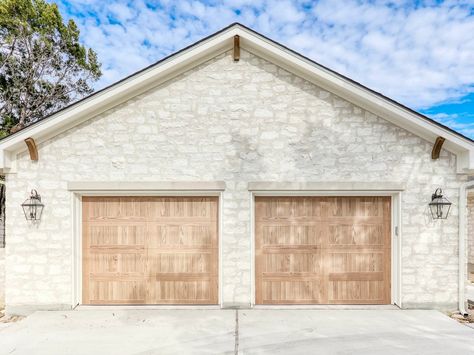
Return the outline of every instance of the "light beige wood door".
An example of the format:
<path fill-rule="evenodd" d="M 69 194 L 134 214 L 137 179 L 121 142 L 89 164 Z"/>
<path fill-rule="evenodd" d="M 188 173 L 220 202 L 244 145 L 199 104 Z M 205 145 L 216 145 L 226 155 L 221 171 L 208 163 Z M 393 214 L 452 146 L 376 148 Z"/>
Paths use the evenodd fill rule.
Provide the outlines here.
<path fill-rule="evenodd" d="M 389 304 L 391 300 L 391 197 L 255 197 L 255 259 L 256 304 Z"/>
<path fill-rule="evenodd" d="M 83 279 L 82 304 L 218 304 L 218 197 L 82 197 L 83 233 L 83 255 L 82 259 Z"/>

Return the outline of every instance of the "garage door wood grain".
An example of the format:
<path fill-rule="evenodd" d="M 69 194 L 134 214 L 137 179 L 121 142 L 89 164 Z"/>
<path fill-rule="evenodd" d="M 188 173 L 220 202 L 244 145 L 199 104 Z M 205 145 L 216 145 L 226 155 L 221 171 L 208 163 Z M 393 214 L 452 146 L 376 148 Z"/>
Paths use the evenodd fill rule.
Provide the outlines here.
<path fill-rule="evenodd" d="M 218 197 L 83 197 L 83 304 L 218 304 Z"/>
<path fill-rule="evenodd" d="M 390 281 L 391 277 L 391 197 L 255 197 L 255 258 L 256 304 L 389 304 L 391 299 Z"/>

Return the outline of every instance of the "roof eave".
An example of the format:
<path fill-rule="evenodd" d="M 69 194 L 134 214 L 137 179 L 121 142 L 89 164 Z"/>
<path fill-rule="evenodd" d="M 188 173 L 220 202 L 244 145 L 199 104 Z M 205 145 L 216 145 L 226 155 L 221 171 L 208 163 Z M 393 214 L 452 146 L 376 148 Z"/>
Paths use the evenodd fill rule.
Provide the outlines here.
<path fill-rule="evenodd" d="M 430 142 L 434 143 L 438 136 L 445 138 L 444 148 L 457 155 L 457 173 L 466 173 L 474 171 L 474 145 L 473 141 L 397 103 L 392 100 L 332 71 L 289 49 L 239 24 L 234 24 L 217 33 L 184 49 L 145 69 L 87 98 L 0 141 L 0 170 L 5 171 L 11 168 L 15 153 L 25 149 L 24 139 L 31 137 L 40 142 L 99 114 L 132 97 L 144 92 L 157 85 L 168 80 L 182 72 L 211 58 L 219 52 L 232 48 L 232 38 L 238 34 L 241 38 L 241 46 L 295 74 L 387 120 L 400 127 L 408 130 Z"/>
<path fill-rule="evenodd" d="M 234 35 L 238 34 L 239 28 L 234 25 L 222 31 L 216 36 L 211 36 L 200 42 L 170 56 L 168 60 L 164 60 L 103 90 L 46 118 L 39 121 L 0 141 L 0 169 L 5 172 L 12 167 L 13 155 L 26 149 L 24 140 L 31 137 L 38 141 L 44 141 L 60 133 L 104 112 L 109 109 L 156 86 L 193 67 L 212 58 L 216 55 L 231 48 Z"/>
<path fill-rule="evenodd" d="M 381 117 L 404 129 L 409 131 L 434 144 L 436 138 L 440 136 L 446 139 L 445 143 L 443 148 L 457 155 L 457 173 L 468 173 L 474 171 L 474 145 L 473 141 L 435 122 L 423 117 L 419 114 L 394 102 L 363 86 L 333 72 L 302 56 L 297 55 L 293 51 L 280 47 L 274 42 L 262 36 L 256 36 L 252 30 L 245 28 L 241 29 L 251 35 L 241 37 L 241 45 L 258 55 L 307 80 Z"/>

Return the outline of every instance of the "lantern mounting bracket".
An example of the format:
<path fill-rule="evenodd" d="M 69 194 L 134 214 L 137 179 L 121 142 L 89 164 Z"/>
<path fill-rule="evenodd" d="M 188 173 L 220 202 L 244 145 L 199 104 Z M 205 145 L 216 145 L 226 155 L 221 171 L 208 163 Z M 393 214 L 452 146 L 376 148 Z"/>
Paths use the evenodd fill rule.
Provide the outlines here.
<path fill-rule="evenodd" d="M 441 188 L 437 188 L 433 194 L 432 195 L 432 200 L 436 199 L 437 198 L 442 197 L 442 190 Z"/>

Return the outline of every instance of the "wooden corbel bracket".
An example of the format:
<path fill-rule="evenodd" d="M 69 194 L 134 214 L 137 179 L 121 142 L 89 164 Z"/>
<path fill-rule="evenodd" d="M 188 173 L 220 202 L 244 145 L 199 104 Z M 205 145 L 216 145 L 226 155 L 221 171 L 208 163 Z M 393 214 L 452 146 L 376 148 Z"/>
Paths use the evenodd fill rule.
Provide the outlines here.
<path fill-rule="evenodd" d="M 233 56 L 234 62 L 235 62 L 239 61 L 240 57 L 240 39 L 239 35 L 235 35 L 234 38 Z"/>
<path fill-rule="evenodd" d="M 28 148 L 29 153 L 31 161 L 38 161 L 38 150 L 35 142 L 33 138 L 30 137 L 25 139 L 25 142 Z"/>
<path fill-rule="evenodd" d="M 439 136 L 438 138 L 437 136 L 435 143 L 434 143 L 431 156 L 433 160 L 435 160 L 439 158 L 440 154 L 440 152 L 445 141 L 445 138 Z"/>

